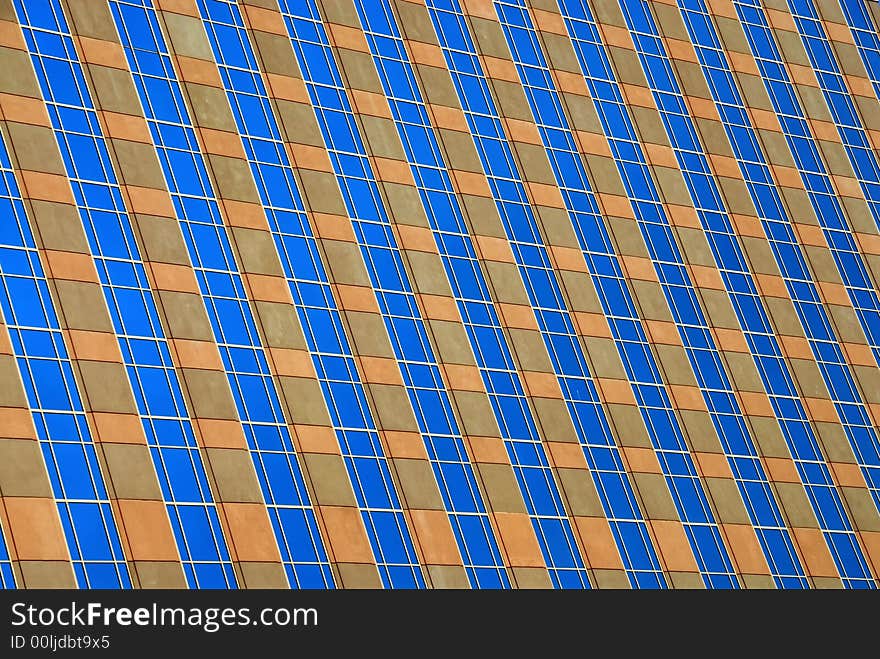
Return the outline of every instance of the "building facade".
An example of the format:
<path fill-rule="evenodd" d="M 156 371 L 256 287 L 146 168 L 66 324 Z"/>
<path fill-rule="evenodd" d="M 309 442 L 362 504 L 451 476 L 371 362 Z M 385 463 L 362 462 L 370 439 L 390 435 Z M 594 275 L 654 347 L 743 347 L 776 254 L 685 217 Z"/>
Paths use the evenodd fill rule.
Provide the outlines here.
<path fill-rule="evenodd" d="M 880 575 L 880 5 L 866 0 L 0 0 L 0 586 L 15 588 L 877 588 Z"/>

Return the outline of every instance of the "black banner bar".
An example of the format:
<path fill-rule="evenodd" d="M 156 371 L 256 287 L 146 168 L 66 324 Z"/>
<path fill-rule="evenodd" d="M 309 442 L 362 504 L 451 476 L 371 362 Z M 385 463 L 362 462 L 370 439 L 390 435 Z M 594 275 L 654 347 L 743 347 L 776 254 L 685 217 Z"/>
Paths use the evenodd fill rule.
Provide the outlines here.
<path fill-rule="evenodd" d="M 369 656 L 380 653 L 438 656 L 437 652 L 468 653 L 484 646 L 494 657 L 502 648 L 519 653 L 530 646 L 544 651 L 535 659 L 573 647 L 578 657 L 595 651 L 631 654 L 640 645 L 646 652 L 668 654 L 703 647 L 709 657 L 738 646 L 763 653 L 774 640 L 790 654 L 794 643 L 807 642 L 813 650 L 822 638 L 834 638 L 836 656 L 848 644 L 875 637 L 880 601 L 876 593 L 765 591 L 736 592 L 704 591 L 653 592 L 617 591 L 267 591 L 191 591 L 151 590 L 129 591 L 0 591 L 0 616 L 3 632 L 0 642 L 0 658 L 40 652 L 44 656 L 88 651 L 91 656 L 148 656 L 152 653 L 215 652 L 225 658 L 241 655 L 268 656 L 272 648 L 286 648 L 283 657 L 306 647 L 324 653 L 360 646 Z"/>

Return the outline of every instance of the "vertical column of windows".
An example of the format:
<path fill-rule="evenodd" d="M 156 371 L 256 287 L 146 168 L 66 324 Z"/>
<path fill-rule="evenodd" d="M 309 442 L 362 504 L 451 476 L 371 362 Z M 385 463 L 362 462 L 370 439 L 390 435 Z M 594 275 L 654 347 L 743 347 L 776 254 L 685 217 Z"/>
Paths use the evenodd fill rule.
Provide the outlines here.
<path fill-rule="evenodd" d="M 724 126 L 773 253 L 824 380 L 829 389 L 843 427 L 864 472 L 871 466 L 862 459 L 876 454 L 876 442 L 869 418 L 848 368 L 790 222 L 742 98 L 738 90 L 722 47 L 702 0 L 679 0 L 678 4 Z M 837 491 L 829 487 L 810 491 L 817 496 L 817 514 L 822 520 L 823 528 L 837 532 L 825 535 L 832 545 L 832 554 L 845 585 L 853 587 L 868 587 L 874 582 Z M 817 453 L 815 463 L 805 472 L 808 482 L 821 486 L 823 482 L 831 484 Z"/>
<path fill-rule="evenodd" d="M 4 531 L 4 524 L 0 523 L 0 589 L 14 589 L 16 586 L 11 558 L 7 546 L 7 541 Z M 15 185 L 14 178 L 7 181 L 7 176 L 14 176 L 11 170 L 7 172 L 0 169 L 3 180 L 1 191 L 7 194 L 11 193 Z M 0 232 L 0 281 L 5 274 L 4 258 L 7 247 L 7 241 L 2 238 L 4 233 Z M 4 165 L 9 161 L 5 149 L 5 144 L 0 144 L 0 160 Z M 0 326 L 5 325 L 4 315 L 0 312 Z M 6 205 L 7 201 L 4 194 L 0 199 L 0 204 Z M 15 205 L 15 197 L 9 196 L 8 203 Z M 15 217 L 15 213 L 7 210 L 6 216 Z M 0 303 L 0 311 L 6 306 Z M 7 292 L 3 290 L 4 298 Z M 1 326 L 0 331 L 3 331 Z"/>
<path fill-rule="evenodd" d="M 815 141 L 799 99 L 790 81 L 768 23 L 756 0 L 744 0 L 735 3 L 736 11 L 742 23 L 772 103 L 813 207 L 852 303 L 876 360 L 880 363 L 880 301 L 869 276 Z M 869 444 L 866 438 L 861 444 L 865 453 L 863 461 L 870 466 L 863 467 L 875 501 L 880 504 L 880 443 Z"/>
<path fill-rule="evenodd" d="M 538 325 L 594 481 L 630 579 L 641 585 L 664 586 L 641 511 L 590 373 L 577 335 L 526 193 L 463 15 L 457 2 L 427 2 L 428 9 L 494 199 L 535 314 Z"/>
<path fill-rule="evenodd" d="M 670 310 L 701 390 L 713 392 L 706 400 L 709 411 L 730 416 L 728 435 L 744 440 L 747 435 L 738 404 L 732 392 L 710 331 L 647 163 L 644 153 L 589 9 L 584 2 L 559 2 L 565 23 L 626 191 Z M 696 477 L 695 468 L 682 440 L 668 447 L 683 452 L 677 468 L 684 477 L 679 480 L 678 487 L 688 484 L 687 476 L 691 476 L 691 492 L 679 494 L 677 504 L 686 528 L 692 535 L 691 541 L 702 562 L 701 570 L 712 585 L 736 587 L 737 583 L 712 512 Z M 661 430 L 660 435 L 668 442 L 670 432 Z"/>
<path fill-rule="evenodd" d="M 734 4 L 781 126 L 843 282 L 876 361 L 880 364 L 880 302 L 823 161 L 805 113 L 793 86 L 767 20 L 757 0 L 745 0 Z M 829 104 L 836 103 L 843 108 L 831 111 L 844 142 L 844 146 L 854 166 L 859 163 L 856 174 L 864 191 L 872 213 L 880 227 L 880 172 L 873 156 L 862 149 L 872 149 L 868 136 L 856 134 L 862 129 L 850 97 L 842 87 L 846 101 L 827 89 L 827 81 L 822 86 Z M 821 82 L 826 74 L 842 85 L 842 77 L 816 72 Z M 841 125 L 840 116 L 850 117 L 846 127 Z M 829 45 L 823 52 L 832 58 Z M 867 181 L 861 174 L 862 169 L 868 173 Z"/>
<path fill-rule="evenodd" d="M 870 14 L 868 3 L 872 0 L 840 0 L 840 5 L 853 36 L 855 44 L 864 64 L 878 100 L 880 100 L 880 35 Z"/>
<path fill-rule="evenodd" d="M 541 516 L 552 509 L 545 503 L 552 500 L 552 478 L 526 397 L 484 277 L 445 163 L 403 43 L 389 5 L 368 3 L 358 0 L 357 6 L 396 126 L 421 197 L 455 298 L 515 473 L 538 536 L 544 544 L 562 538 L 549 527 L 559 527 L 559 522 L 552 518 L 545 520 Z M 633 578 L 633 585 L 656 585 L 662 582 L 656 558 L 643 549 L 633 559 L 646 558 L 634 567 L 644 572 Z"/>
<path fill-rule="evenodd" d="M 796 26 L 846 152 L 876 224 L 880 229 L 880 162 L 868 135 L 863 125 L 854 101 L 850 93 L 822 24 L 812 3 L 808 0 L 787 0 Z M 874 324 L 867 332 L 871 338 L 880 336 L 880 326 Z M 750 14 L 754 16 L 764 15 L 760 5 Z M 745 3 L 754 7 L 752 2 Z"/>
<path fill-rule="evenodd" d="M 0 140 L 0 236 L 0 309 L 8 328 L 13 354 L 17 363 L 60 516 L 79 588 L 109 588 L 130 587 L 131 583 L 102 475 L 58 319 L 53 307 L 47 282 L 5 144 Z M 4 546 L 1 561 L 9 561 L 8 553 Z M 6 584 L 6 567 L 0 569 Z"/>
<path fill-rule="evenodd" d="M 302 3 L 282 1 L 281 6 L 287 27 L 343 197 L 384 321 L 432 463 L 446 459 L 461 463 L 466 460 L 466 453 L 416 301 L 406 275 L 399 250 L 357 127 L 355 118 L 316 6 L 311 2 Z M 445 505 L 472 505 L 463 500 L 455 502 L 443 491 Z M 447 490 L 446 478 L 452 473 L 446 473 L 440 489 Z"/>
<path fill-rule="evenodd" d="M 544 144 L 601 300 L 629 377 L 637 394 L 655 448 L 660 456 L 672 451 L 672 458 L 660 464 L 674 463 L 678 452 L 687 452 L 664 385 L 615 254 L 571 131 L 524 3 L 516 1 L 514 6 L 496 3 Z M 733 400 L 733 391 L 724 373 L 717 389 L 701 388 L 710 415 L 777 585 L 786 587 L 807 585 L 803 570 L 743 417 L 737 410 L 724 414 L 715 399 Z M 650 399 L 660 399 L 677 435 L 675 445 L 650 422 L 653 410 L 643 404 Z M 657 39 L 652 52 L 663 52 Z M 692 353 L 692 348 L 686 345 L 685 351 Z M 635 36 L 640 56 L 639 38 Z M 689 354 L 696 362 L 699 356 Z M 666 477 L 674 478 L 674 471 Z"/>
<path fill-rule="evenodd" d="M 290 586 L 294 587 L 329 587 L 333 582 L 328 561 L 281 406 L 218 205 L 171 60 L 150 0 L 110 3 L 113 15 L 146 117 L 214 333 L 251 454 Z"/>
<path fill-rule="evenodd" d="M 659 112 L 723 280 L 786 442 L 820 523 L 826 535 L 837 532 L 826 525 L 822 505 L 832 504 L 830 519 L 837 519 L 839 507 L 830 474 L 782 353 L 734 230 L 693 121 L 690 116 L 655 22 L 646 5 L 640 0 L 622 0 L 621 4 Z M 755 466 L 763 474 L 760 463 Z"/>
<path fill-rule="evenodd" d="M 349 212 L 354 218 L 359 239 L 366 250 L 394 244 L 385 211 L 378 199 L 378 191 L 373 180 L 356 178 L 359 167 L 364 172 L 358 176 L 370 177 L 371 173 L 355 128 L 348 99 L 343 93 L 338 73 L 327 50 L 325 63 L 317 62 L 313 50 L 311 63 L 306 59 L 309 55 L 308 46 L 326 45 L 326 35 L 320 25 L 310 36 L 318 42 L 309 44 L 305 38 L 307 29 L 305 17 L 292 18 L 289 9 L 291 3 L 285 2 L 288 12 L 288 23 L 292 33 L 299 27 L 297 51 L 304 66 L 312 101 L 317 106 L 320 123 L 325 134 Z M 529 492 L 525 499 L 553 584 L 559 587 L 589 587 L 588 578 L 577 549 L 570 522 L 567 517 L 543 448 L 535 442 L 517 444 L 521 450 L 513 464 L 520 486 Z M 392 291 L 400 289 L 397 275 L 368 263 L 374 286 L 381 291 L 380 306 L 396 300 L 383 291 L 390 282 Z M 538 434 L 523 415 L 515 421 L 533 437 Z M 402 269 L 398 254 L 389 266 Z M 351 168 L 352 159 L 345 157 L 353 153 L 358 165 Z M 516 469 L 526 465 L 538 468 L 525 470 Z M 338 129 L 339 123 L 350 126 L 343 131 Z M 322 80 L 325 86 L 315 85 L 314 80 Z M 345 174 L 347 169 L 355 176 Z"/>
<path fill-rule="evenodd" d="M 308 221 L 290 164 L 237 5 L 223 0 L 200 0 L 200 6 L 220 71 L 282 261 L 316 367 L 335 418 L 349 413 L 338 404 L 332 390 L 338 385 L 328 378 L 336 361 L 344 361 L 351 378 L 344 386 L 362 388 L 354 366 L 354 361 Z M 436 404 L 410 386 L 409 392 L 419 419 L 428 452 L 473 587 L 496 587 L 509 585 L 483 502 L 460 435 L 441 410 L 449 408 L 446 394 L 435 388 L 433 395 L 442 395 L 441 406 L 434 407 L 440 414 L 425 415 Z M 363 425 L 364 415 L 358 415 L 356 425 L 375 434 L 372 424 Z M 341 443 L 346 446 L 345 431 L 339 427 Z"/>
<path fill-rule="evenodd" d="M 50 0 L 43 2 L 16 2 L 49 111 L 95 263 L 161 488 L 188 583 L 192 587 L 235 587 L 235 577 L 201 456 L 148 281 L 110 158 L 59 1 Z"/>
<path fill-rule="evenodd" d="M 842 531 L 827 521 L 838 519 L 842 508 L 832 478 L 786 362 L 736 234 L 719 188 L 699 139 L 694 121 L 690 116 L 654 19 L 642 0 L 623 0 L 622 5 L 659 112 L 726 288 L 784 437 L 821 527 L 833 549 L 833 535 Z"/>

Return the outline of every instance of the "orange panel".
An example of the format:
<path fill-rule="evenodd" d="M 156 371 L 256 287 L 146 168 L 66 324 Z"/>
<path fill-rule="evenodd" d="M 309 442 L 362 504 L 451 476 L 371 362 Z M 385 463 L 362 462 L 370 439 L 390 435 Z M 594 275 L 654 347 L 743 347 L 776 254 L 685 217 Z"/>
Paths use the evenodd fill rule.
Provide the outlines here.
<path fill-rule="evenodd" d="M 506 117 L 503 121 L 505 125 L 507 135 L 511 141 L 523 142 L 529 144 L 542 145 L 542 142 L 539 131 L 534 123 Z"/>
<path fill-rule="evenodd" d="M 727 538 L 730 549 L 737 564 L 740 573 L 770 575 L 770 570 L 754 529 L 750 525 L 730 524 L 721 524 Z"/>
<path fill-rule="evenodd" d="M 126 58 L 121 45 L 110 41 L 82 36 L 77 36 L 76 39 L 79 43 L 79 53 L 82 61 L 90 63 L 125 70 L 127 66 Z"/>
<path fill-rule="evenodd" d="M 765 392 L 755 392 L 739 391 L 738 396 L 742 405 L 742 410 L 745 414 L 757 416 L 771 417 L 775 417 L 775 413 L 771 401 Z"/>
<path fill-rule="evenodd" d="M 433 234 L 429 228 L 425 227 L 402 224 L 396 224 L 395 227 L 398 237 L 398 245 L 403 249 L 418 251 L 429 253 L 436 253 L 437 249 Z"/>
<path fill-rule="evenodd" d="M 203 150 L 207 153 L 242 159 L 246 158 L 246 154 L 241 139 L 238 134 L 223 130 L 219 130 L 207 128 L 200 128 L 198 131 Z"/>
<path fill-rule="evenodd" d="M 151 262 L 149 267 L 156 288 L 164 290 L 199 294 L 200 290 L 193 269 L 188 265 L 169 264 L 157 262 Z"/>
<path fill-rule="evenodd" d="M 630 382 L 627 380 L 604 378 L 598 378 L 597 383 L 601 391 L 602 399 L 607 403 L 611 403 L 635 405 L 636 401 Z"/>
<path fill-rule="evenodd" d="M 599 155 L 608 157 L 612 157 L 612 153 L 610 147 L 606 138 L 602 135 L 578 130 L 576 133 L 581 151 L 586 154 Z"/>
<path fill-rule="evenodd" d="M 175 59 L 178 65 L 179 76 L 181 81 L 188 83 L 201 84 L 222 89 L 223 87 L 218 68 L 214 62 L 181 55 L 175 55 Z"/>
<path fill-rule="evenodd" d="M 441 48 L 434 44 L 430 44 L 422 42 L 407 40 L 411 54 L 411 58 L 414 63 L 438 67 L 439 68 L 445 68 L 445 60 Z"/>
<path fill-rule="evenodd" d="M 743 333 L 739 330 L 726 329 L 722 328 L 713 328 L 713 332 L 715 336 L 717 345 L 720 350 L 735 352 L 745 353 L 749 352 L 748 344 Z"/>
<path fill-rule="evenodd" d="M 495 20 L 495 14 L 493 8 L 492 0 L 462 0 L 461 5 L 463 13 L 473 16 Z"/>
<path fill-rule="evenodd" d="M 485 175 L 459 170 L 450 169 L 454 179 L 457 189 L 464 194 L 469 194 L 486 197 L 491 197 L 492 195 Z"/>
<path fill-rule="evenodd" d="M 558 381 L 555 375 L 551 373 L 545 373 L 534 371 L 523 371 L 522 373 L 525 386 L 530 396 L 553 398 L 561 398 L 561 393 Z"/>
<path fill-rule="evenodd" d="M 497 58 L 488 56 L 482 56 L 483 66 L 486 77 L 495 80 L 501 80 L 518 83 L 519 79 L 514 63 L 510 60 Z"/>
<path fill-rule="evenodd" d="M 462 565 L 462 559 L 446 512 L 439 510 L 413 510 L 409 512 L 425 563 L 440 565 Z"/>
<path fill-rule="evenodd" d="M 247 445 L 243 429 L 240 423 L 236 420 L 199 418 L 194 421 L 198 428 L 201 439 L 200 444 L 206 447 L 245 449 Z"/>
<path fill-rule="evenodd" d="M 357 113 L 387 118 L 392 118 L 390 108 L 387 100 L 383 95 L 360 90 L 350 90 L 350 96 Z"/>
<path fill-rule="evenodd" d="M 404 431 L 389 431 L 385 430 L 382 434 L 388 449 L 388 456 L 396 458 L 405 458 L 422 459 L 427 460 L 428 458 L 424 442 L 420 434 L 416 432 Z"/>
<path fill-rule="evenodd" d="M 98 412 L 91 412 L 87 414 L 92 421 L 91 425 L 94 429 L 93 438 L 96 442 L 107 442 L 141 444 L 146 443 L 142 422 L 137 414 Z"/>
<path fill-rule="evenodd" d="M 171 339 L 171 343 L 177 356 L 176 363 L 180 368 L 195 368 L 221 371 L 224 367 L 217 347 L 213 342 L 196 340 L 180 339 Z"/>
<path fill-rule="evenodd" d="M 114 334 L 103 332 L 79 330 L 67 330 L 66 333 L 69 338 L 74 359 L 111 362 L 122 362 L 122 357 L 118 342 Z"/>
<path fill-rule="evenodd" d="M 7 497 L 4 500 L 9 527 L 8 531 L 13 539 L 19 560 L 69 560 L 69 555 L 58 515 L 57 507 L 54 501 L 50 499 Z"/>
<path fill-rule="evenodd" d="M 468 391 L 484 391 L 484 383 L 478 367 L 471 365 L 444 364 L 443 369 L 445 373 L 448 386 L 452 389 Z"/>
<path fill-rule="evenodd" d="M 310 353 L 305 350 L 278 348 L 270 348 L 269 351 L 272 357 L 275 374 L 279 376 L 306 377 L 316 378 L 316 374 Z"/>
<path fill-rule="evenodd" d="M 251 293 L 252 300 L 286 303 L 291 303 L 291 296 L 287 281 L 284 277 L 249 273 L 244 273 L 243 277 Z"/>
<path fill-rule="evenodd" d="M 510 243 L 504 239 L 495 237 L 478 235 L 473 238 L 477 245 L 481 257 L 485 260 L 510 263 L 515 263 L 515 260 Z"/>
<path fill-rule="evenodd" d="M 770 480 L 778 482 L 797 483 L 801 482 L 797 469 L 793 460 L 786 458 L 778 458 L 764 457 L 763 461 L 766 467 L 768 474 Z"/>
<path fill-rule="evenodd" d="M 323 239 L 338 240 L 344 242 L 356 243 L 356 238 L 351 221 L 345 216 L 332 214 L 318 213 L 312 213 L 311 216 L 313 228 L 317 236 Z"/>
<path fill-rule="evenodd" d="M 300 424 L 295 424 L 295 430 L 302 452 L 329 454 L 341 454 L 335 431 L 332 427 Z"/>
<path fill-rule="evenodd" d="M 414 182 L 410 167 L 407 163 L 399 160 L 387 158 L 374 157 L 373 160 L 378 178 L 380 181 L 404 184 L 413 186 Z"/>
<path fill-rule="evenodd" d="M 7 438 L 26 439 L 36 439 L 36 435 L 31 414 L 28 409 L 8 407 L 0 407 L 0 425 L 3 429 L 3 436 Z"/>
<path fill-rule="evenodd" d="M 143 118 L 121 113 L 107 111 L 103 111 L 99 114 L 103 120 L 104 126 L 104 133 L 106 137 L 148 144 L 152 144 L 152 139 L 146 122 Z"/>
<path fill-rule="evenodd" d="M 199 16 L 198 9 L 195 0 L 154 0 L 157 9 L 164 11 L 197 17 Z"/>
<path fill-rule="evenodd" d="M 120 512 L 131 553 L 131 559 L 137 561 L 176 561 L 180 560 L 167 512 L 166 505 L 163 501 L 152 501 L 119 499 L 116 503 Z"/>
<path fill-rule="evenodd" d="M 175 217 L 175 210 L 169 194 L 165 191 L 152 188 L 148 188 L 136 186 L 126 185 L 123 188 L 129 199 L 128 208 L 133 213 L 140 213 L 165 217 Z"/>
<path fill-rule="evenodd" d="M 222 507 L 225 513 L 230 535 L 233 539 L 237 556 L 239 561 L 270 562 L 280 563 L 281 558 L 265 504 L 255 503 L 230 503 L 217 504 Z"/>
<path fill-rule="evenodd" d="M 501 438 L 496 437 L 468 436 L 472 454 L 475 462 L 479 462 L 501 464 L 509 464 L 509 457 L 504 442 Z"/>
<path fill-rule="evenodd" d="M 838 485 L 844 487 L 849 487 L 865 489 L 867 486 L 865 479 L 860 467 L 856 464 L 836 462 L 829 462 Z"/>
<path fill-rule="evenodd" d="M 288 37 L 283 18 L 279 12 L 247 4 L 242 4 L 241 8 L 244 14 L 245 20 L 251 29 Z"/>
<path fill-rule="evenodd" d="M 360 363 L 364 380 L 371 383 L 382 384 L 403 385 L 403 379 L 398 365 L 396 360 L 392 358 L 362 356 L 357 358 Z"/>
<path fill-rule="evenodd" d="M 548 449 L 552 458 L 552 464 L 559 468 L 573 468 L 586 470 L 588 467 L 580 444 L 573 442 L 557 442 L 549 441 L 544 443 Z"/>
<path fill-rule="evenodd" d="M 453 130 L 461 132 L 466 132 L 469 130 L 466 118 L 463 112 L 458 108 L 454 108 L 440 105 L 428 104 L 429 109 L 433 119 L 432 124 L 435 128 Z"/>
<path fill-rule="evenodd" d="M 507 552 L 511 566 L 530 567 L 545 567 L 541 551 L 531 522 L 527 515 L 520 513 L 503 513 L 499 512 L 494 514 L 500 538 Z"/>
<path fill-rule="evenodd" d="M 811 576 L 826 577 L 835 577 L 839 576 L 833 559 L 819 529 L 793 528 L 792 530 L 804 560 L 806 569 Z"/>
<path fill-rule="evenodd" d="M 594 569 L 605 569 L 622 570 L 624 566 L 620 556 L 616 549 L 616 544 L 607 520 L 603 518 L 583 517 L 575 517 L 574 521 L 583 545 L 589 565 Z"/>
<path fill-rule="evenodd" d="M 556 270 L 567 270 L 576 272 L 589 273 L 584 258 L 583 253 L 580 249 L 560 246 L 551 246 L 550 251 L 553 256 Z"/>
<path fill-rule="evenodd" d="M 337 284 L 336 289 L 337 295 L 335 296 L 340 307 L 345 310 L 371 312 L 378 313 L 378 305 L 373 290 L 369 287 Z"/>
<path fill-rule="evenodd" d="M 697 573 L 699 570 L 683 527 L 680 521 L 666 520 L 649 520 L 648 523 L 652 528 L 659 549 L 664 558 L 667 567 L 670 571 L 693 572 Z"/>
<path fill-rule="evenodd" d="M 47 268 L 53 278 L 87 282 L 98 282 L 98 277 L 91 254 L 74 252 L 45 250 L 44 254 L 46 258 Z"/>
<path fill-rule="evenodd" d="M 0 22 L 0 46 L 10 47 L 19 50 L 23 50 L 25 46 L 22 36 L 21 30 L 15 22 L 5 20 Z"/>
<path fill-rule="evenodd" d="M 651 473 L 659 474 L 663 473 L 656 454 L 652 449 L 635 447 L 625 447 L 622 449 L 630 468 L 630 471 L 636 472 Z"/>
<path fill-rule="evenodd" d="M 695 386 L 677 385 L 671 385 L 669 388 L 673 396 L 676 406 L 681 409 L 698 410 L 706 410 L 705 401 L 699 388 Z"/>
<path fill-rule="evenodd" d="M 546 32 L 567 36 L 567 31 L 563 19 L 560 14 L 555 13 L 539 9 L 533 9 L 532 11 L 537 29 Z"/>
<path fill-rule="evenodd" d="M 25 170 L 20 170 L 23 192 L 23 196 L 35 199 L 73 204 L 74 200 L 68 179 L 61 175 Z"/>
<path fill-rule="evenodd" d="M 565 209 L 565 204 L 561 192 L 557 186 L 534 182 L 528 182 L 527 187 L 535 204 L 556 208 Z"/>
<path fill-rule="evenodd" d="M 11 94 L 0 94 L 0 108 L 5 119 L 14 122 L 47 127 L 51 127 L 51 122 L 45 105 L 41 99 L 33 98 Z"/>
<path fill-rule="evenodd" d="M 309 103 L 309 96 L 304 84 L 301 80 L 289 76 L 272 73 L 265 73 L 265 78 L 267 81 L 270 94 L 273 98 L 281 100 L 286 100 L 303 103 Z"/>
<path fill-rule="evenodd" d="M 336 561 L 352 563 L 375 563 L 371 548 L 364 529 L 361 515 L 356 508 L 330 506 L 318 506 L 326 529 L 327 542 L 331 546 Z"/>
<path fill-rule="evenodd" d="M 725 455 L 720 453 L 696 452 L 693 454 L 696 458 L 700 473 L 704 477 L 726 478 L 728 479 L 732 478 L 732 473 L 729 464 Z"/>
<path fill-rule="evenodd" d="M 352 50 L 369 53 L 369 49 L 363 32 L 355 28 L 335 23 L 327 22 L 329 29 L 331 42 L 337 47 Z"/>
<path fill-rule="evenodd" d="M 500 313 L 503 319 L 504 325 L 511 328 L 528 329 L 538 330 L 537 322 L 534 315 L 534 311 L 530 306 L 526 305 L 500 303 L 495 306 Z"/>
<path fill-rule="evenodd" d="M 583 336 L 590 336 L 612 338 L 612 334 L 607 319 L 603 314 L 598 313 L 574 312 L 575 322 L 579 334 Z"/>

